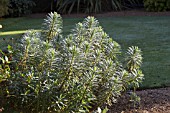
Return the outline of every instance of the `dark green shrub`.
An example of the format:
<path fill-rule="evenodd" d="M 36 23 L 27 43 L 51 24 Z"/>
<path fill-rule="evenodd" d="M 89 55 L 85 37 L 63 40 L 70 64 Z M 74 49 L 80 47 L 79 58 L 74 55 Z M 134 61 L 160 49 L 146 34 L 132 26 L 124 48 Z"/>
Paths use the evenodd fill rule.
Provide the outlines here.
<path fill-rule="evenodd" d="M 128 7 L 136 4 L 140 4 L 139 3 L 140 0 L 57 0 L 57 11 L 61 12 L 62 13 L 70 13 L 74 11 L 86 13 L 97 13 L 105 11 L 113 11 L 111 10 L 117 11 L 128 8 Z"/>
<path fill-rule="evenodd" d="M 23 37 L 18 47 L 19 52 L 13 53 L 13 60 L 16 64 L 16 69 L 10 70 L 10 76 L 7 80 L 7 86 L 1 88 L 8 92 L 6 93 L 8 105 L 3 109 L 12 111 L 7 107 L 12 105 L 13 109 L 17 111 L 42 112 L 46 113 L 49 112 L 65 113 L 72 112 L 72 113 L 79 112 L 91 112 L 101 108 L 105 108 L 104 106 L 110 105 L 129 88 L 137 88 L 144 77 L 140 69 L 142 61 L 141 50 L 137 47 L 129 47 L 123 64 L 121 63 L 122 59 L 118 58 L 121 54 L 120 45 L 105 33 L 97 20 L 93 17 L 86 17 L 82 23 L 78 23 L 72 31 L 71 34 L 66 37 L 62 37 L 62 18 L 56 13 L 50 13 L 48 16 L 43 25 L 41 33 L 32 30 L 27 32 Z M 2 71 L 0 74 L 3 75 Z"/>
<path fill-rule="evenodd" d="M 9 0 L 0 0 L 0 17 L 4 16 L 8 14 L 8 10 Z"/>
<path fill-rule="evenodd" d="M 36 7 L 33 7 L 32 10 L 33 13 L 41 13 L 53 11 L 51 9 L 52 5 L 51 7 L 52 3 L 50 2 L 55 0 L 33 0 L 34 3 L 35 1 Z"/>
<path fill-rule="evenodd" d="M 144 0 L 144 6 L 147 11 L 156 11 L 160 12 L 161 11 L 165 11 L 170 10 L 170 0 Z"/>
<path fill-rule="evenodd" d="M 11 54 L 12 56 L 11 46 L 8 46 L 8 50 L 0 50 L 0 100 L 1 100 L 0 104 L 0 108 L 3 109 L 3 106 L 7 104 L 5 104 L 6 102 L 6 93 L 7 93 L 6 89 L 8 86 L 7 87 L 7 82 L 10 77 L 10 67 L 12 58 Z"/>
<path fill-rule="evenodd" d="M 31 13 L 33 5 L 34 7 L 35 5 L 35 3 L 31 0 L 10 0 L 10 4 L 9 11 L 10 16 L 16 17 L 21 16 L 25 14 L 27 14 Z"/>

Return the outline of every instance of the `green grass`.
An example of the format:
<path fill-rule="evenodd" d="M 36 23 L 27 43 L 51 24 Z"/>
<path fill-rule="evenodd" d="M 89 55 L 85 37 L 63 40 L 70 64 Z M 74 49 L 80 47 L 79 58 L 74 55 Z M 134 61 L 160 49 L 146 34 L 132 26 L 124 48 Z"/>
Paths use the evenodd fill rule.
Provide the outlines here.
<path fill-rule="evenodd" d="M 122 50 L 125 51 L 128 47 L 132 45 L 134 46 L 138 46 L 142 49 L 144 58 L 142 68 L 143 72 L 145 75 L 145 79 L 142 85 L 143 88 L 148 88 L 159 87 L 170 86 L 170 17 L 151 17 L 147 16 L 149 17 L 118 17 L 98 18 L 100 22 L 100 23 L 108 34 L 122 46 Z M 0 20 L 0 24 L 2 24 L 4 29 L 0 29 L 0 47 L 2 48 L 6 45 L 4 42 L 3 38 L 7 39 L 6 43 L 11 41 L 9 39 L 12 37 L 16 39 L 19 39 L 24 32 L 28 29 L 34 29 L 38 30 L 41 26 L 43 21 L 43 19 L 21 18 L 13 18 L 9 19 L 6 19 Z M 64 21 L 64 35 L 68 34 L 75 24 L 76 23 L 83 20 L 83 18 L 65 18 Z"/>

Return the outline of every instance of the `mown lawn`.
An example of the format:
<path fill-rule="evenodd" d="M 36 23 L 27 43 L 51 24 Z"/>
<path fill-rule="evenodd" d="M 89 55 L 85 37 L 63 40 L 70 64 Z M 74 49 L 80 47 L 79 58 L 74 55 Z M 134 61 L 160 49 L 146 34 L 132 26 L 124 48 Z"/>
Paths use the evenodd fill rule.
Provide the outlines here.
<path fill-rule="evenodd" d="M 105 30 L 111 37 L 119 43 L 120 43 L 122 47 L 122 51 L 125 51 L 130 45 L 139 46 L 142 50 L 144 59 L 142 68 L 145 75 L 145 79 L 142 85 L 142 88 L 146 88 L 161 87 L 170 86 L 170 17 L 162 17 L 164 16 L 159 17 L 153 16 L 155 17 L 149 17 L 143 16 L 145 17 L 139 17 L 135 16 L 133 17 L 116 17 L 98 18 L 98 19 Z M 23 33 L 28 29 L 34 29 L 39 30 L 41 27 L 43 20 L 43 19 L 28 18 L 24 17 L 25 18 L 19 18 L 1 19 L 0 22 L 3 25 L 3 29 L 0 29 L 0 49 L 4 48 L 6 44 L 3 42 L 12 42 L 11 38 L 14 38 L 13 44 L 15 44 L 15 40 L 20 38 Z M 83 18 L 64 18 L 64 33 L 65 35 L 69 33 L 71 28 L 73 28 L 75 24 L 76 23 L 83 20 Z M 5 41 L 3 40 L 6 39 Z"/>

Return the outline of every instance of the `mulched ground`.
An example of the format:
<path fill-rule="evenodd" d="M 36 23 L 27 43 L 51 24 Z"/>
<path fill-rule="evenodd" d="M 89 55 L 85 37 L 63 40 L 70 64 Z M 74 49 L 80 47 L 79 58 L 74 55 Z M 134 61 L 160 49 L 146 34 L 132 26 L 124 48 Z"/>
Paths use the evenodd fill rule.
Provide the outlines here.
<path fill-rule="evenodd" d="M 128 94 L 127 94 L 118 100 L 117 104 L 114 104 L 114 105 L 110 107 L 110 109 L 109 113 L 170 113 L 170 87 L 166 88 L 154 89 L 150 89 L 139 91 L 137 91 L 137 95 L 140 96 L 141 100 L 139 106 L 135 108 L 134 107 L 133 103 L 129 101 L 130 97 Z"/>
<path fill-rule="evenodd" d="M 133 103 L 129 101 L 130 97 L 128 94 L 124 95 L 123 97 L 118 100 L 117 104 L 112 105 L 110 108 L 110 109 L 109 113 L 170 113 L 170 87 L 166 88 L 152 89 L 150 89 L 139 91 L 137 91 L 137 95 L 140 96 L 141 100 L 139 106 L 135 108 L 134 109 Z M 131 11 L 112 12 L 111 12 L 100 14 L 91 14 L 91 16 L 100 17 L 109 17 L 126 16 L 170 16 L 170 11 L 166 12 L 147 12 L 143 10 L 133 10 Z M 85 14 L 73 14 L 69 15 L 63 15 L 61 16 L 65 18 L 76 17 L 86 17 L 89 15 Z M 29 15 L 29 17 L 34 18 L 40 18 L 44 17 L 45 19 L 46 14 L 31 14 L 33 15 Z"/>

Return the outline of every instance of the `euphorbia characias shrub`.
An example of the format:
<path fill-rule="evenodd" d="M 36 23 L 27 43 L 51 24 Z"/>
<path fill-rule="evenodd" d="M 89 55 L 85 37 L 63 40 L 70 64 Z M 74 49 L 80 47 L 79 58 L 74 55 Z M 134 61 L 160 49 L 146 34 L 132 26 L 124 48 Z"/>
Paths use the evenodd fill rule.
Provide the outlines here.
<path fill-rule="evenodd" d="M 42 29 L 42 32 L 31 30 L 26 33 L 22 38 L 17 50 L 21 50 L 13 56 L 16 64 L 16 69 L 10 72 L 10 76 L 8 79 L 8 85 L 6 86 L 9 104 L 12 103 L 14 109 L 27 110 L 30 112 L 57 112 L 61 113 L 74 112 L 94 112 L 98 109 L 111 104 L 116 101 L 127 88 L 137 88 L 144 77 L 140 68 L 142 61 L 141 50 L 137 47 L 129 47 L 123 63 L 121 58 L 121 49 L 120 45 L 111 38 L 103 29 L 99 24 L 98 20 L 93 17 L 86 17 L 82 23 L 78 23 L 67 37 L 63 37 L 62 32 L 62 19 L 60 15 L 55 12 L 49 14 L 44 22 Z"/>

